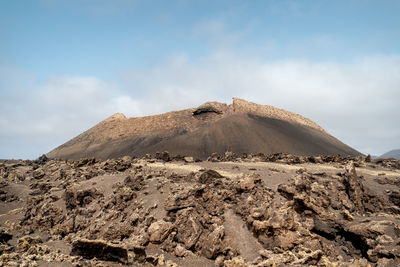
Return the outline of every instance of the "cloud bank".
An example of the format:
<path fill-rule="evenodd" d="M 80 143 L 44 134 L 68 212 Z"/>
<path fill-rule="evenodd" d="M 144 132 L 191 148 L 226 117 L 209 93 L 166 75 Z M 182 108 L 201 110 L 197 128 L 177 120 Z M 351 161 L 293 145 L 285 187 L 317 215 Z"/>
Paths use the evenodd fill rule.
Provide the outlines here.
<path fill-rule="evenodd" d="M 315 121 L 333 135 L 363 153 L 379 155 L 389 150 L 399 147 L 400 132 L 398 100 L 400 99 L 400 55 L 370 57 L 349 63 L 317 62 L 295 59 L 268 61 L 226 53 L 216 53 L 195 64 L 185 55 L 176 56 L 167 61 L 140 71 L 131 71 L 123 74 L 120 81 L 112 83 L 93 77 L 75 77 L 67 76 L 53 77 L 45 81 L 39 82 L 31 92 L 14 90 L 12 94 L 2 93 L 0 101 L 0 133 L 1 157 L 34 158 L 64 142 L 116 112 L 121 112 L 129 116 L 138 116 L 155 114 L 199 105 L 206 101 L 215 100 L 230 103 L 232 97 L 240 97 L 257 103 L 271 105 L 301 114 Z"/>
<path fill-rule="evenodd" d="M 35 158 L 66 141 L 76 135 L 89 128 L 101 120 L 115 112 L 131 113 L 140 114 L 136 108 L 137 104 L 132 98 L 119 94 L 115 94 L 117 88 L 113 85 L 100 80 L 94 77 L 79 77 L 61 76 L 51 78 L 35 86 L 31 86 L 31 90 L 16 88 L 0 93 L 0 158 Z"/>
<path fill-rule="evenodd" d="M 364 153 L 379 154 L 399 146 L 400 130 L 398 122 L 400 111 L 397 104 L 400 97 L 400 55 L 370 57 L 350 63 L 315 62 L 300 60 L 288 60 L 265 62 L 255 59 L 247 59 L 224 54 L 216 54 L 197 65 L 192 65 L 182 56 L 162 65 L 140 72 L 134 72 L 126 75 L 126 82 L 146 90 L 140 103 L 147 103 L 140 108 L 145 113 L 160 113 L 171 109 L 192 106 L 208 100 L 230 101 L 233 96 L 241 97 L 258 103 L 272 105 L 299 113 L 315 121 L 335 136 Z M 159 105 L 151 104 L 161 102 L 164 98 L 166 103 Z"/>

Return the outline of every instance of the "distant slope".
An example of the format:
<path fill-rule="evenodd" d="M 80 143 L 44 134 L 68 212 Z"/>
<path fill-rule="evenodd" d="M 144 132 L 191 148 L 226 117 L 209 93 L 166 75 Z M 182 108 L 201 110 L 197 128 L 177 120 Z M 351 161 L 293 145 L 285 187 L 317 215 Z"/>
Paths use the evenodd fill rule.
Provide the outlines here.
<path fill-rule="evenodd" d="M 385 153 L 378 158 L 394 158 L 400 160 L 400 149 L 394 149 L 396 150 L 392 150 L 386 153 Z"/>
<path fill-rule="evenodd" d="M 132 156 L 143 156 L 148 153 L 153 154 L 158 151 L 168 151 L 173 154 L 188 155 L 204 159 L 214 152 L 222 153 L 229 151 L 240 153 L 276 153 L 281 152 L 302 155 L 319 155 L 336 154 L 356 156 L 360 153 L 336 139 L 312 121 L 294 113 L 268 106 L 259 105 L 235 98 L 231 105 L 214 102 L 208 102 L 195 109 L 190 109 L 166 113 L 160 115 L 137 118 L 127 118 L 121 114 L 115 114 L 82 134 L 62 145 L 47 154 L 49 158 L 74 159 L 85 157 L 94 157 L 102 159 L 119 157 L 127 155 Z"/>

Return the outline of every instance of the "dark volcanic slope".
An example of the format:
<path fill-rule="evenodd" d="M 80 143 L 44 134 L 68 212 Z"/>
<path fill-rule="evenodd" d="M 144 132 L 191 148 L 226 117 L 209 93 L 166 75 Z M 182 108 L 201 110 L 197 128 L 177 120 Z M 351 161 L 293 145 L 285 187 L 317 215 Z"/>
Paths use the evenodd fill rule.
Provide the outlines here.
<path fill-rule="evenodd" d="M 204 159 L 214 152 L 223 153 L 227 151 L 232 151 L 238 153 L 276 153 L 281 152 L 302 155 L 319 155 L 336 154 L 356 156 L 361 154 L 336 139 L 313 122 L 297 114 L 267 106 L 258 105 L 239 99 L 234 99 L 233 104 L 228 106 L 224 104 L 213 102 L 207 103 L 197 108 L 140 118 L 126 118 L 121 114 L 116 114 L 61 146 L 48 153 L 47 157 L 67 159 L 78 159 L 83 157 L 110 158 L 115 158 L 127 155 L 132 156 L 142 156 L 148 153 L 152 154 L 159 151 L 168 151 L 173 154 L 188 155 Z"/>

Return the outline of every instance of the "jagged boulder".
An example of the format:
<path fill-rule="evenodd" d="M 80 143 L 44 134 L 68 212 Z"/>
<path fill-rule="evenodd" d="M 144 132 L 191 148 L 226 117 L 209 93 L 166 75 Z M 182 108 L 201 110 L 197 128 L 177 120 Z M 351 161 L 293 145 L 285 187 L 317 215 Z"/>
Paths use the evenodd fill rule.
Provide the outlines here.
<path fill-rule="evenodd" d="M 152 223 L 148 229 L 149 237 L 150 242 L 157 243 L 161 243 L 168 235 L 171 231 L 173 226 L 172 223 L 163 221 L 157 221 L 153 223 Z"/>
<path fill-rule="evenodd" d="M 352 242 L 356 244 L 366 258 L 376 263 L 380 257 L 391 259 L 396 258 L 400 258 L 400 220 L 387 220 L 378 218 L 357 221 L 344 226 L 344 230 L 347 235 L 355 241 Z"/>

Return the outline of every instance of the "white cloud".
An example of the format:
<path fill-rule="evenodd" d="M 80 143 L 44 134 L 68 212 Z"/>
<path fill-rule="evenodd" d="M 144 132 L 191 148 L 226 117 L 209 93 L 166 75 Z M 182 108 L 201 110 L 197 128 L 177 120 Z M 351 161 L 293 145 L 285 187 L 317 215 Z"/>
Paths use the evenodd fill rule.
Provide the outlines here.
<path fill-rule="evenodd" d="M 299 113 L 315 121 L 341 140 L 364 153 L 380 154 L 393 148 L 400 147 L 400 126 L 398 122 L 400 111 L 398 107 L 400 76 L 400 55 L 371 57 L 351 63 L 315 62 L 300 60 L 289 60 L 266 62 L 252 58 L 243 58 L 225 53 L 217 53 L 196 65 L 191 65 L 188 60 L 184 61 L 175 60 L 147 70 L 126 75 L 126 84 L 134 84 L 138 88 L 144 88 L 146 92 L 142 97 L 142 111 L 152 114 L 164 112 L 172 109 L 183 108 L 196 105 L 208 100 L 217 100 L 230 102 L 230 98 L 235 96 L 244 98 L 258 103 L 272 105 Z M 134 77 L 152 77 L 139 81 Z"/>
<path fill-rule="evenodd" d="M 59 145 L 116 112 L 122 112 L 131 116 L 139 115 L 138 102 L 128 96 L 119 94 L 115 85 L 109 84 L 94 77 L 76 77 L 62 76 L 51 78 L 27 92 L 19 92 L 15 89 L 12 93 L 6 94 L 0 99 L 0 144 L 2 148 L 0 157 L 36 157 Z"/>

